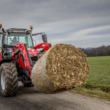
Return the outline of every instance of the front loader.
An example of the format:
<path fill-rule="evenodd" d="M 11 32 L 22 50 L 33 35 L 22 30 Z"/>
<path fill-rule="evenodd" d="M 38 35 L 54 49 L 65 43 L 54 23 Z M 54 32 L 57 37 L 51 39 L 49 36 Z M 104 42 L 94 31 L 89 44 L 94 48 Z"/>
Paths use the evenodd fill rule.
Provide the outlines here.
<path fill-rule="evenodd" d="M 18 81 L 23 81 L 21 82 L 25 85 L 23 86 L 33 86 L 31 79 L 31 71 L 34 66 L 35 63 L 42 55 L 43 54 L 50 48 L 51 48 L 51 43 L 48 43 L 47 41 L 47 37 L 45 33 L 44 32 L 40 33 L 32 34 L 32 30 L 33 28 L 34 27 L 30 26 L 31 29 L 30 30 L 24 29 L 13 28 L 7 29 L 2 28 L 2 24 L 0 24 L 0 91 L 2 96 L 15 96 L 17 92 L 18 85 Z M 42 38 L 43 42 L 34 46 L 34 41 L 32 36 L 35 36 L 40 34 L 41 36 L 42 34 Z M 36 38 L 37 40 L 37 37 Z"/>

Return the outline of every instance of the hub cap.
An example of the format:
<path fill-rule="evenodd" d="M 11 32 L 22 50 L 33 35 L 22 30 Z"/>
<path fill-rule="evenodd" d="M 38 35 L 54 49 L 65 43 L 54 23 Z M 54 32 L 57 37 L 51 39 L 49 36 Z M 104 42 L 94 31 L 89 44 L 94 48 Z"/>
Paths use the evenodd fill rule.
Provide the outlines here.
<path fill-rule="evenodd" d="M 6 72 L 2 71 L 1 76 L 1 86 L 4 91 L 5 89 L 5 84 L 6 86 L 5 77 L 5 73 Z"/>

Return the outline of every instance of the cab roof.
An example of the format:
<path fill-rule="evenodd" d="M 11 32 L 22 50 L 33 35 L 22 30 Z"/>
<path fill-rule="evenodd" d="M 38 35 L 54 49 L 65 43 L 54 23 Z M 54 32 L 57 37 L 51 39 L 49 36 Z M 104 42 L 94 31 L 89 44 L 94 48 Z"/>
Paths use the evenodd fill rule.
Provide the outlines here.
<path fill-rule="evenodd" d="M 31 30 L 24 29 L 18 28 L 11 28 L 4 30 L 9 33 L 31 33 L 33 31 Z"/>

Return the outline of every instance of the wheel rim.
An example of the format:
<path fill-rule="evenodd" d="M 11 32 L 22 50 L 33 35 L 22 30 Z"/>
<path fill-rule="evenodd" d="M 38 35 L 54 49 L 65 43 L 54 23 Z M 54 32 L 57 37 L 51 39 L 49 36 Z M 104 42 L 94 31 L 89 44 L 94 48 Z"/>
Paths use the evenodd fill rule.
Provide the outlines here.
<path fill-rule="evenodd" d="M 5 77 L 5 73 L 6 72 L 2 71 L 1 76 L 1 86 L 4 91 L 5 89 L 5 84 L 6 86 Z"/>

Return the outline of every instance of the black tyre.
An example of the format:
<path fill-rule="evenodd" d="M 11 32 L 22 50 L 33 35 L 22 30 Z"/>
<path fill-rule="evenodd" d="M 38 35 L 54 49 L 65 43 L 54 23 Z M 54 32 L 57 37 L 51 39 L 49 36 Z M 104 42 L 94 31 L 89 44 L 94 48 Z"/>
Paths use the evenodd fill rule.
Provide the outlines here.
<path fill-rule="evenodd" d="M 0 91 L 2 96 L 15 96 L 17 92 L 18 84 L 18 75 L 17 70 L 15 64 L 8 62 L 10 63 L 3 63 L 0 67 Z"/>

